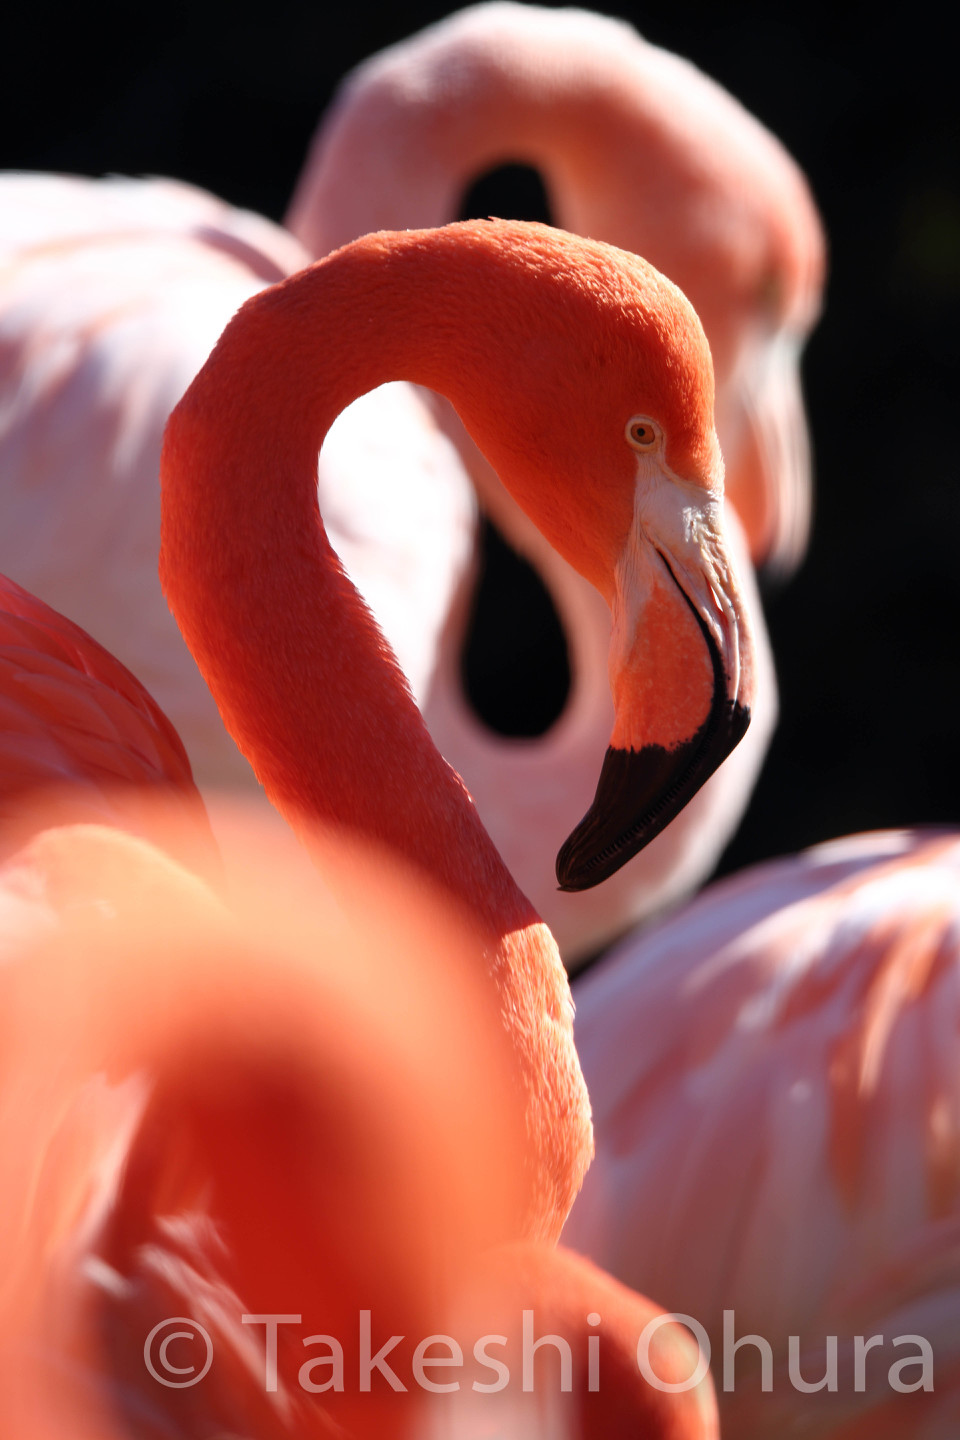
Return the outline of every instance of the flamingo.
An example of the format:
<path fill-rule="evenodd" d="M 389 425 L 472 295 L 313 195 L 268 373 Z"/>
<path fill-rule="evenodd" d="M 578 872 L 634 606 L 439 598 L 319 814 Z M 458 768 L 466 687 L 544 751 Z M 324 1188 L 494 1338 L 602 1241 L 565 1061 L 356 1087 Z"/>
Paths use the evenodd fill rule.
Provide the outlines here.
<path fill-rule="evenodd" d="M 895 831 L 851 837 L 751 869 L 711 887 L 676 916 L 616 949 L 578 983 L 576 1038 L 594 1109 L 597 1155 L 563 1237 L 629 1285 L 645 1288 L 669 1308 L 696 1316 L 708 1330 L 716 1358 L 723 1345 L 723 1311 L 734 1312 L 736 1337 L 759 1334 L 772 1349 L 767 1363 L 752 1343 L 736 1356 L 735 1388 L 721 1397 L 724 1432 L 749 1440 L 773 1433 L 839 1437 L 906 1433 L 933 1440 L 955 1427 L 960 1334 L 956 1296 L 956 1259 L 960 1220 L 960 1095 L 956 1064 L 960 969 L 960 837 L 949 831 Z M 898 1394 L 887 1381 L 890 1365 L 911 1355 L 916 1367 L 902 1378 L 912 1386 L 922 1379 L 917 1347 L 891 1348 L 897 1335 L 921 1335 L 934 1348 L 936 1393 Z M 826 1335 L 839 1337 L 838 1393 L 801 1394 L 788 1378 L 789 1335 L 799 1336 L 802 1375 L 814 1382 L 826 1375 Z M 886 1345 L 869 1358 L 863 1392 L 855 1390 L 856 1336 L 884 1335 Z M 763 1362 L 769 1364 L 773 1394 L 760 1394 Z"/>
<path fill-rule="evenodd" d="M 302 834 L 321 818 L 410 857 L 466 907 L 500 1046 L 509 1036 L 509 1083 L 521 1193 L 507 1206 L 511 1230 L 554 1238 L 579 1182 L 589 1146 L 589 1124 L 569 1032 L 566 981 L 552 940 L 501 864 L 458 779 L 439 757 L 373 619 L 336 562 L 317 517 L 312 460 L 335 411 L 386 367 L 442 384 L 528 510 L 603 588 L 618 616 L 611 664 L 618 716 L 594 805 L 562 852 L 559 874 L 569 887 L 597 882 L 642 843 L 743 732 L 751 698 L 750 634 L 720 528 L 720 461 L 712 426 L 710 354 L 695 315 L 677 290 L 637 258 L 542 227 L 493 223 L 365 239 L 245 306 L 171 418 L 164 455 L 164 580 L 224 710 L 274 798 Z M 47 1362 L 10 1332 L 37 1338 L 56 1303 L 67 1388 L 89 1379 L 101 1335 L 116 1337 L 111 1362 L 131 1371 L 132 1328 L 110 1315 L 110 1302 L 150 1310 L 181 1293 L 205 1294 L 223 1331 L 223 1297 L 192 1227 L 163 1225 L 162 1216 L 212 1191 L 226 1232 L 242 1241 L 224 1262 L 232 1289 L 284 1305 L 304 1279 L 302 1252 L 260 1244 L 272 1212 L 315 1217 L 322 1182 L 303 1134 L 316 1129 L 316 1004 L 298 972 L 235 963 L 238 934 L 256 951 L 262 931 L 244 916 L 231 930 L 227 961 L 207 891 L 140 839 L 48 830 L 12 866 L 67 930 L 62 962 L 13 964 L 8 1022 L 23 1043 L 5 1049 L 8 1155 L 24 1186 L 9 1194 L 5 1244 L 20 1246 L 0 1332 L 20 1369 L 10 1402 L 22 1433 L 54 1435 L 67 1406 L 77 1433 L 76 1400 L 37 1384 Z M 637 1395 L 625 1371 L 627 1319 L 652 1312 L 571 1257 L 527 1264 L 548 1286 L 547 1305 L 567 1314 L 589 1294 L 610 1309 L 619 1344 L 614 1394 Z M 203 535 L 246 467 L 250 481 L 221 548 L 204 546 Z M 688 1403 L 683 1430 L 671 1417 L 667 1433 L 716 1434 L 708 1388 Z M 116 1095 L 88 1091 L 91 1073 L 134 1077 L 146 1063 L 160 1075 L 153 1095 L 120 1081 Z M 60 1241 L 67 1294 L 36 1286 L 36 1263 Z M 472 1153 L 477 1124 L 458 1111 L 426 1129 L 444 1144 L 455 1127 Z M 130 938 L 115 949 L 103 927 L 131 913 L 143 965 L 129 966 Z M 523 396 L 509 367 L 528 367 L 527 346 L 542 353 L 537 386 Z M 254 573 L 280 607 L 280 624 L 244 591 Z M 393 967 L 398 922 L 388 917 L 373 949 Z M 147 1426 L 141 1395 L 124 1388 L 109 1401 Z M 391 1281 L 405 1243 L 373 1258 L 382 1285 Z M 602 1435 L 612 1434 L 608 1398 L 586 1404 Z M 439 997 L 435 1015 L 475 1014 L 476 1004 Z M 187 985 L 202 1022 L 183 1024 L 184 1001 L 170 985 Z M 219 1421 L 254 1404 L 225 1388 Z M 121 1003 L 90 982 L 89 964 L 103 967 Z M 67 1056 L 54 1077 L 23 1053 Z M 366 1066 L 370 1033 L 332 1015 L 330 1035 L 363 1031 Z M 377 1084 L 394 1094 L 399 1066 L 389 1056 Z M 73 1037 L 78 1013 L 96 1016 L 92 1040 Z M 485 1198 L 475 1211 L 495 1233 L 497 1208 Z M 81 1162 L 61 1170 L 48 1157 L 61 1146 Z M 32 1428 L 37 1387 L 53 1409 Z M 160 1290 L 136 1283 L 137 1267 L 164 1278 Z M 365 975 L 358 993 L 381 1000 L 381 984 Z M 237 1108 L 237 1092 L 253 1098 L 255 1123 Z M 274 560 L 251 570 L 246 545 Z M 403 890 L 420 898 L 425 881 L 405 876 Z M 32 1024 L 40 1015 L 48 1028 L 39 1053 Z M 348 1224 L 369 1213 L 352 1201 L 344 1208 Z M 280 1434 L 266 1401 L 261 1430 Z M 380 867 L 364 861 L 363 896 Z M 244 1363 L 235 1334 L 229 1376 Z M 587 413 L 565 409 L 571 386 Z M 183 906 L 198 933 L 178 931 Z M 293 493 L 277 494 L 275 466 Z M 161 908 L 144 921 L 143 896 Z M 409 1054 L 427 1054 L 416 1031 Z M 366 1133 L 350 1113 L 347 1135 Z M 438 1235 L 431 1210 L 421 1233 Z M 318 1259 L 309 1292 L 326 1274 Z"/>
<path fill-rule="evenodd" d="M 749 625 L 722 536 L 722 465 L 712 423 L 712 370 L 703 330 L 682 294 L 638 258 L 541 226 L 492 222 L 365 237 L 243 306 L 168 422 L 161 466 L 163 493 L 161 577 L 172 610 L 228 726 L 278 811 L 298 830 L 306 820 L 337 823 L 413 858 L 473 912 L 491 937 L 491 964 L 529 1109 L 530 1161 L 538 1195 L 551 1197 L 536 1223 L 548 1235 L 573 1202 L 589 1150 L 589 1128 L 553 941 L 505 867 L 452 770 L 440 759 L 376 624 L 337 562 L 318 517 L 312 459 L 337 413 L 358 395 L 391 378 L 412 379 L 446 394 L 504 482 L 553 544 L 598 587 L 615 615 L 609 669 L 617 714 L 593 803 L 557 856 L 557 877 L 567 890 L 589 888 L 613 873 L 662 828 L 743 735 L 752 698 L 753 662 Z M 568 1120 L 560 1133 L 546 1121 L 544 1104 Z"/>
<path fill-rule="evenodd" d="M 516 1231 L 529 1238 L 555 1239 L 580 1183 L 591 1148 L 589 1111 L 572 1042 L 568 986 L 553 940 L 504 867 L 456 775 L 439 757 L 375 622 L 335 560 L 317 513 L 312 459 L 338 409 L 393 370 L 444 388 L 503 477 L 544 529 L 601 587 L 617 614 L 610 664 L 618 715 L 593 805 L 560 854 L 559 875 L 570 888 L 598 883 L 657 831 L 742 735 L 752 698 L 751 638 L 734 573 L 725 552 L 719 501 L 722 471 L 712 420 L 712 371 L 702 328 L 681 293 L 636 257 L 540 226 L 503 223 L 369 237 L 250 302 L 234 320 L 169 422 L 164 454 L 164 580 L 173 605 L 229 723 L 279 809 L 308 837 L 315 823 L 333 824 L 407 857 L 465 907 L 482 942 L 484 970 L 509 1047 L 514 1105 L 522 1111 L 524 1191 Z M 541 356 L 537 385 L 524 395 L 511 368 L 529 368 L 529 347 Z M 203 546 L 225 503 L 233 514 L 220 547 Z M 245 467 L 251 484 L 229 493 Z M 254 565 L 244 547 L 271 559 Z M 291 493 L 276 490 L 277 470 Z"/>
<path fill-rule="evenodd" d="M 285 223 L 318 256 L 368 231 L 433 226 L 455 219 L 462 193 L 482 171 L 508 161 L 522 161 L 541 171 L 556 224 L 643 255 L 682 288 L 701 318 L 711 346 L 716 373 L 717 426 L 727 468 L 727 493 L 745 527 L 754 561 L 781 571 L 793 569 L 807 545 L 810 511 L 810 464 L 799 372 L 800 352 L 819 312 L 825 265 L 823 229 L 803 173 L 781 144 L 724 89 L 680 57 L 648 43 L 627 23 L 574 8 L 555 9 L 498 0 L 468 7 L 366 60 L 347 77 L 313 138 Z"/>
<path fill-rule="evenodd" d="M 635 250 L 652 245 L 666 274 L 679 265 L 703 308 L 718 365 L 720 421 L 730 487 L 738 491 L 756 553 L 796 556 L 805 533 L 806 443 L 797 380 L 798 347 L 816 309 L 823 253 L 818 221 L 801 175 L 779 146 L 723 92 L 682 62 L 645 44 L 628 28 L 589 14 L 497 5 L 476 7 L 371 62 L 352 80 L 321 131 L 288 217 L 315 255 L 376 225 L 434 224 L 455 217 L 457 191 L 473 165 L 534 144 L 562 222 Z M 85 182 L 57 177 L 10 177 L 2 209 L 11 256 L 2 324 L 21 395 L 0 420 L 8 528 L 0 565 L 81 621 L 135 670 L 178 724 L 201 784 L 252 784 L 163 605 L 152 570 L 157 521 L 154 481 L 162 421 L 239 301 L 265 281 L 305 263 L 308 253 L 270 224 L 174 182 Z M 569 702 L 547 735 L 517 742 L 493 734 L 465 705 L 461 675 L 475 507 L 464 473 L 433 422 L 406 391 L 395 390 L 363 400 L 337 421 L 320 461 L 320 499 L 332 542 L 396 648 L 439 748 L 463 774 L 499 850 L 574 965 L 636 921 L 678 900 L 712 870 L 747 802 L 776 720 L 776 684 L 763 621 L 734 516 L 727 520 L 755 635 L 755 700 L 749 737 L 669 830 L 593 896 L 557 893 L 548 857 L 590 801 L 594 758 L 613 722 L 603 661 L 610 639 L 607 609 L 585 581 L 544 543 L 460 431 L 454 433 L 489 512 L 542 575 L 563 622 L 573 674 Z M 609 170 L 629 139 L 676 212 L 661 228 Z M 589 102 L 595 109 L 591 161 L 581 171 L 537 149 L 548 130 L 555 148 L 570 125 L 552 122 Z M 752 290 L 754 257 L 728 264 L 743 226 L 743 174 L 751 176 L 751 228 L 771 266 Z M 375 174 L 376 156 L 362 153 L 368 124 L 380 134 L 408 137 L 416 162 L 398 146 L 396 175 Z M 423 143 L 442 126 L 456 144 L 430 161 L 445 171 L 442 200 L 422 194 Z M 695 148 L 721 126 L 731 167 L 704 171 Z M 721 227 L 693 223 L 706 206 L 728 217 Z M 595 93 L 598 65 L 623 81 Z M 670 90 L 670 121 L 661 134 L 664 90 Z M 459 120 L 456 132 L 446 122 L 447 98 Z M 549 95 L 541 83 L 548 58 L 552 79 Z"/>
<path fill-rule="evenodd" d="M 512 1377 L 524 1375 L 523 1311 L 527 1311 L 527 1370 L 530 1388 L 526 1392 L 510 1383 L 499 1398 L 482 1392 L 472 1405 L 456 1396 L 454 1436 L 502 1435 L 507 1440 L 542 1440 L 563 1435 L 589 1440 L 633 1440 L 654 1436 L 719 1438 L 715 1396 L 707 1378 L 707 1361 L 688 1329 L 569 1249 L 511 1244 L 486 1253 L 468 1292 L 466 1335 L 500 1335 L 505 1343 L 495 1352 Z M 479 1384 L 490 1384 L 491 1369 L 475 1367 Z M 549 1335 L 539 1354 L 529 1341 Z M 566 1365 L 568 1390 L 560 1390 Z M 649 1384 L 645 1368 L 657 1379 Z"/>

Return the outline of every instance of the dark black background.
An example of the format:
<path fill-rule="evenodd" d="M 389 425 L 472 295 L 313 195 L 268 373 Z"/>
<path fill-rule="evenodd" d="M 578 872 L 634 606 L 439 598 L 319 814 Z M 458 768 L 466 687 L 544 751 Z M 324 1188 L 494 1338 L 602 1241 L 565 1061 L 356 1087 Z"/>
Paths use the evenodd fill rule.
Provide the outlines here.
<path fill-rule="evenodd" d="M 960 821 L 960 736 L 957 629 L 960 508 L 955 399 L 960 256 L 957 91 L 948 41 L 927 7 L 907 7 L 892 25 L 874 9 L 780 11 L 764 4 L 643 6 L 625 3 L 604 7 L 633 21 L 649 39 L 687 55 L 730 89 L 784 141 L 807 171 L 825 219 L 832 252 L 825 315 L 808 351 L 805 372 L 818 475 L 816 530 L 810 557 L 794 583 L 769 598 L 768 612 L 782 684 L 782 724 L 753 806 L 724 868 L 847 831 L 917 821 Z M 276 0 L 250 10 L 202 4 L 121 12 L 26 5 L 5 20 L 6 54 L 0 103 L 0 163 L 6 167 L 176 175 L 279 219 L 313 129 L 339 77 L 360 58 L 448 12 L 444 3 L 382 6 L 358 0 L 339 7 Z"/>

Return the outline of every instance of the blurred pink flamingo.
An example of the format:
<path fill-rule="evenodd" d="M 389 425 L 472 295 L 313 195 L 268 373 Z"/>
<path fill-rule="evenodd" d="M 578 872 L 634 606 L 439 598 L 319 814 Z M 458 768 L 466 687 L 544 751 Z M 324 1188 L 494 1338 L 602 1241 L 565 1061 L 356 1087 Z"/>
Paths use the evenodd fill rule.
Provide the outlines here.
<path fill-rule="evenodd" d="M 289 216 L 315 254 L 377 225 L 433 224 L 455 217 L 458 192 L 477 166 L 515 155 L 543 165 L 559 222 L 646 254 L 691 290 L 704 316 L 718 367 L 718 417 L 729 479 L 756 554 L 787 566 L 804 548 L 808 484 L 805 431 L 797 377 L 799 347 L 816 311 L 823 264 L 819 223 L 801 175 L 782 148 L 725 93 L 684 62 L 644 43 L 628 26 L 583 13 L 493 4 L 468 10 L 360 67 L 321 129 Z M 179 727 L 201 785 L 251 782 L 163 605 L 152 569 L 157 527 L 156 463 L 162 422 L 236 305 L 261 284 L 303 264 L 308 254 L 274 226 L 174 182 L 85 182 L 56 177 L 11 177 L 4 181 L 4 244 L 10 260 L 0 295 L 0 342 L 17 392 L 2 420 L 6 529 L 0 565 L 81 622 L 136 671 Z M 320 497 L 332 542 L 387 631 L 441 749 L 464 776 L 499 849 L 572 961 L 689 890 L 711 869 L 743 810 L 775 722 L 775 681 L 757 600 L 748 593 L 757 641 L 756 702 L 750 736 L 682 817 L 594 897 L 557 894 L 546 859 L 589 802 L 591 776 L 612 720 L 604 670 L 610 623 L 602 600 L 543 542 L 463 435 L 456 435 L 486 505 L 513 545 L 529 557 L 550 591 L 565 631 L 573 683 L 564 711 L 543 737 L 516 741 L 493 734 L 466 706 L 460 674 L 475 505 L 463 469 L 431 419 L 404 387 L 360 400 L 335 426 L 320 461 Z M 724 135 L 723 156 L 712 160 L 715 134 Z M 380 138 L 369 154 L 365 150 L 370 125 Z"/>
<path fill-rule="evenodd" d="M 760 1394 L 761 1351 L 750 1342 L 736 1357 L 734 1393 L 722 1395 L 724 1432 L 751 1440 L 777 1432 L 842 1439 L 888 1433 L 937 1440 L 956 1422 L 956 1377 L 960 1372 L 960 1309 L 957 1304 L 957 1240 L 960 1223 L 960 1084 L 956 1047 L 960 1020 L 960 838 L 954 833 L 916 831 L 856 836 L 748 870 L 708 889 L 677 915 L 614 950 L 577 984 L 577 1042 L 594 1109 L 597 1154 L 563 1238 L 621 1278 L 705 1324 L 718 1357 L 723 1347 L 723 1311 L 735 1316 L 735 1334 L 764 1337 L 773 1394 Z M 838 1337 L 837 1392 L 801 1393 L 788 1375 L 789 1335 L 800 1337 L 801 1373 L 811 1383 L 826 1375 L 825 1336 Z M 920 1335 L 935 1355 L 937 1398 L 926 1393 L 917 1344 L 897 1351 L 893 1339 Z M 856 1335 L 886 1337 L 856 1387 Z M 887 1382 L 889 1368 L 910 1358 L 903 1395 Z"/>

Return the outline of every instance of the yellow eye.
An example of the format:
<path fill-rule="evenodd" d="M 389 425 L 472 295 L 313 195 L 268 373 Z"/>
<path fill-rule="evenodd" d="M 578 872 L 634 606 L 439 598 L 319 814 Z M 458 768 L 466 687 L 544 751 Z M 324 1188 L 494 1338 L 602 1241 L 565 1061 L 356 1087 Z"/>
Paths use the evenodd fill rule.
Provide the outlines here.
<path fill-rule="evenodd" d="M 635 449 L 646 452 L 655 448 L 660 439 L 661 431 L 656 422 L 645 416 L 633 416 L 627 424 L 625 432 L 628 441 Z"/>

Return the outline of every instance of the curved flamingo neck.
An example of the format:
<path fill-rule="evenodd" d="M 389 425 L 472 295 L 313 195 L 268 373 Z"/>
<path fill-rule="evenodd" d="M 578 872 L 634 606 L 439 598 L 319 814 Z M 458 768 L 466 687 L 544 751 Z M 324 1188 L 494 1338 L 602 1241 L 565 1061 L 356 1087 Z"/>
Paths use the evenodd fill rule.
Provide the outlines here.
<path fill-rule="evenodd" d="M 384 263 L 385 247 L 375 240 L 318 266 L 244 307 L 242 322 L 230 327 L 169 424 L 163 458 L 164 497 L 161 571 L 166 594 L 228 726 L 277 809 L 295 826 L 317 821 L 344 825 L 413 859 L 502 935 L 538 919 L 506 870 L 458 776 L 438 755 L 392 652 L 328 543 L 316 503 L 316 454 L 334 418 L 352 399 L 383 382 L 434 369 L 425 337 L 423 273 L 416 242 Z M 452 327 L 443 337 L 448 354 L 457 332 Z M 473 317 L 460 315 L 465 334 Z"/>
<path fill-rule="evenodd" d="M 276 806 L 297 827 L 317 820 L 350 828 L 403 854 L 458 897 L 486 935 L 485 961 L 517 1071 L 517 1095 L 524 1108 L 530 1188 L 523 1233 L 556 1240 L 593 1152 L 589 1105 L 573 1042 L 569 989 L 555 944 L 503 864 L 459 778 L 436 751 L 388 644 L 336 559 L 323 528 L 316 502 L 316 454 L 339 410 L 366 390 L 395 377 L 433 385 L 449 370 L 451 398 L 483 388 L 483 342 L 490 346 L 489 306 L 477 267 L 495 247 L 480 227 L 457 227 L 430 235 L 372 236 L 245 304 L 168 422 L 162 459 L 161 579 L 173 612 L 231 731 Z M 507 250 L 513 230 L 498 232 Z"/>

